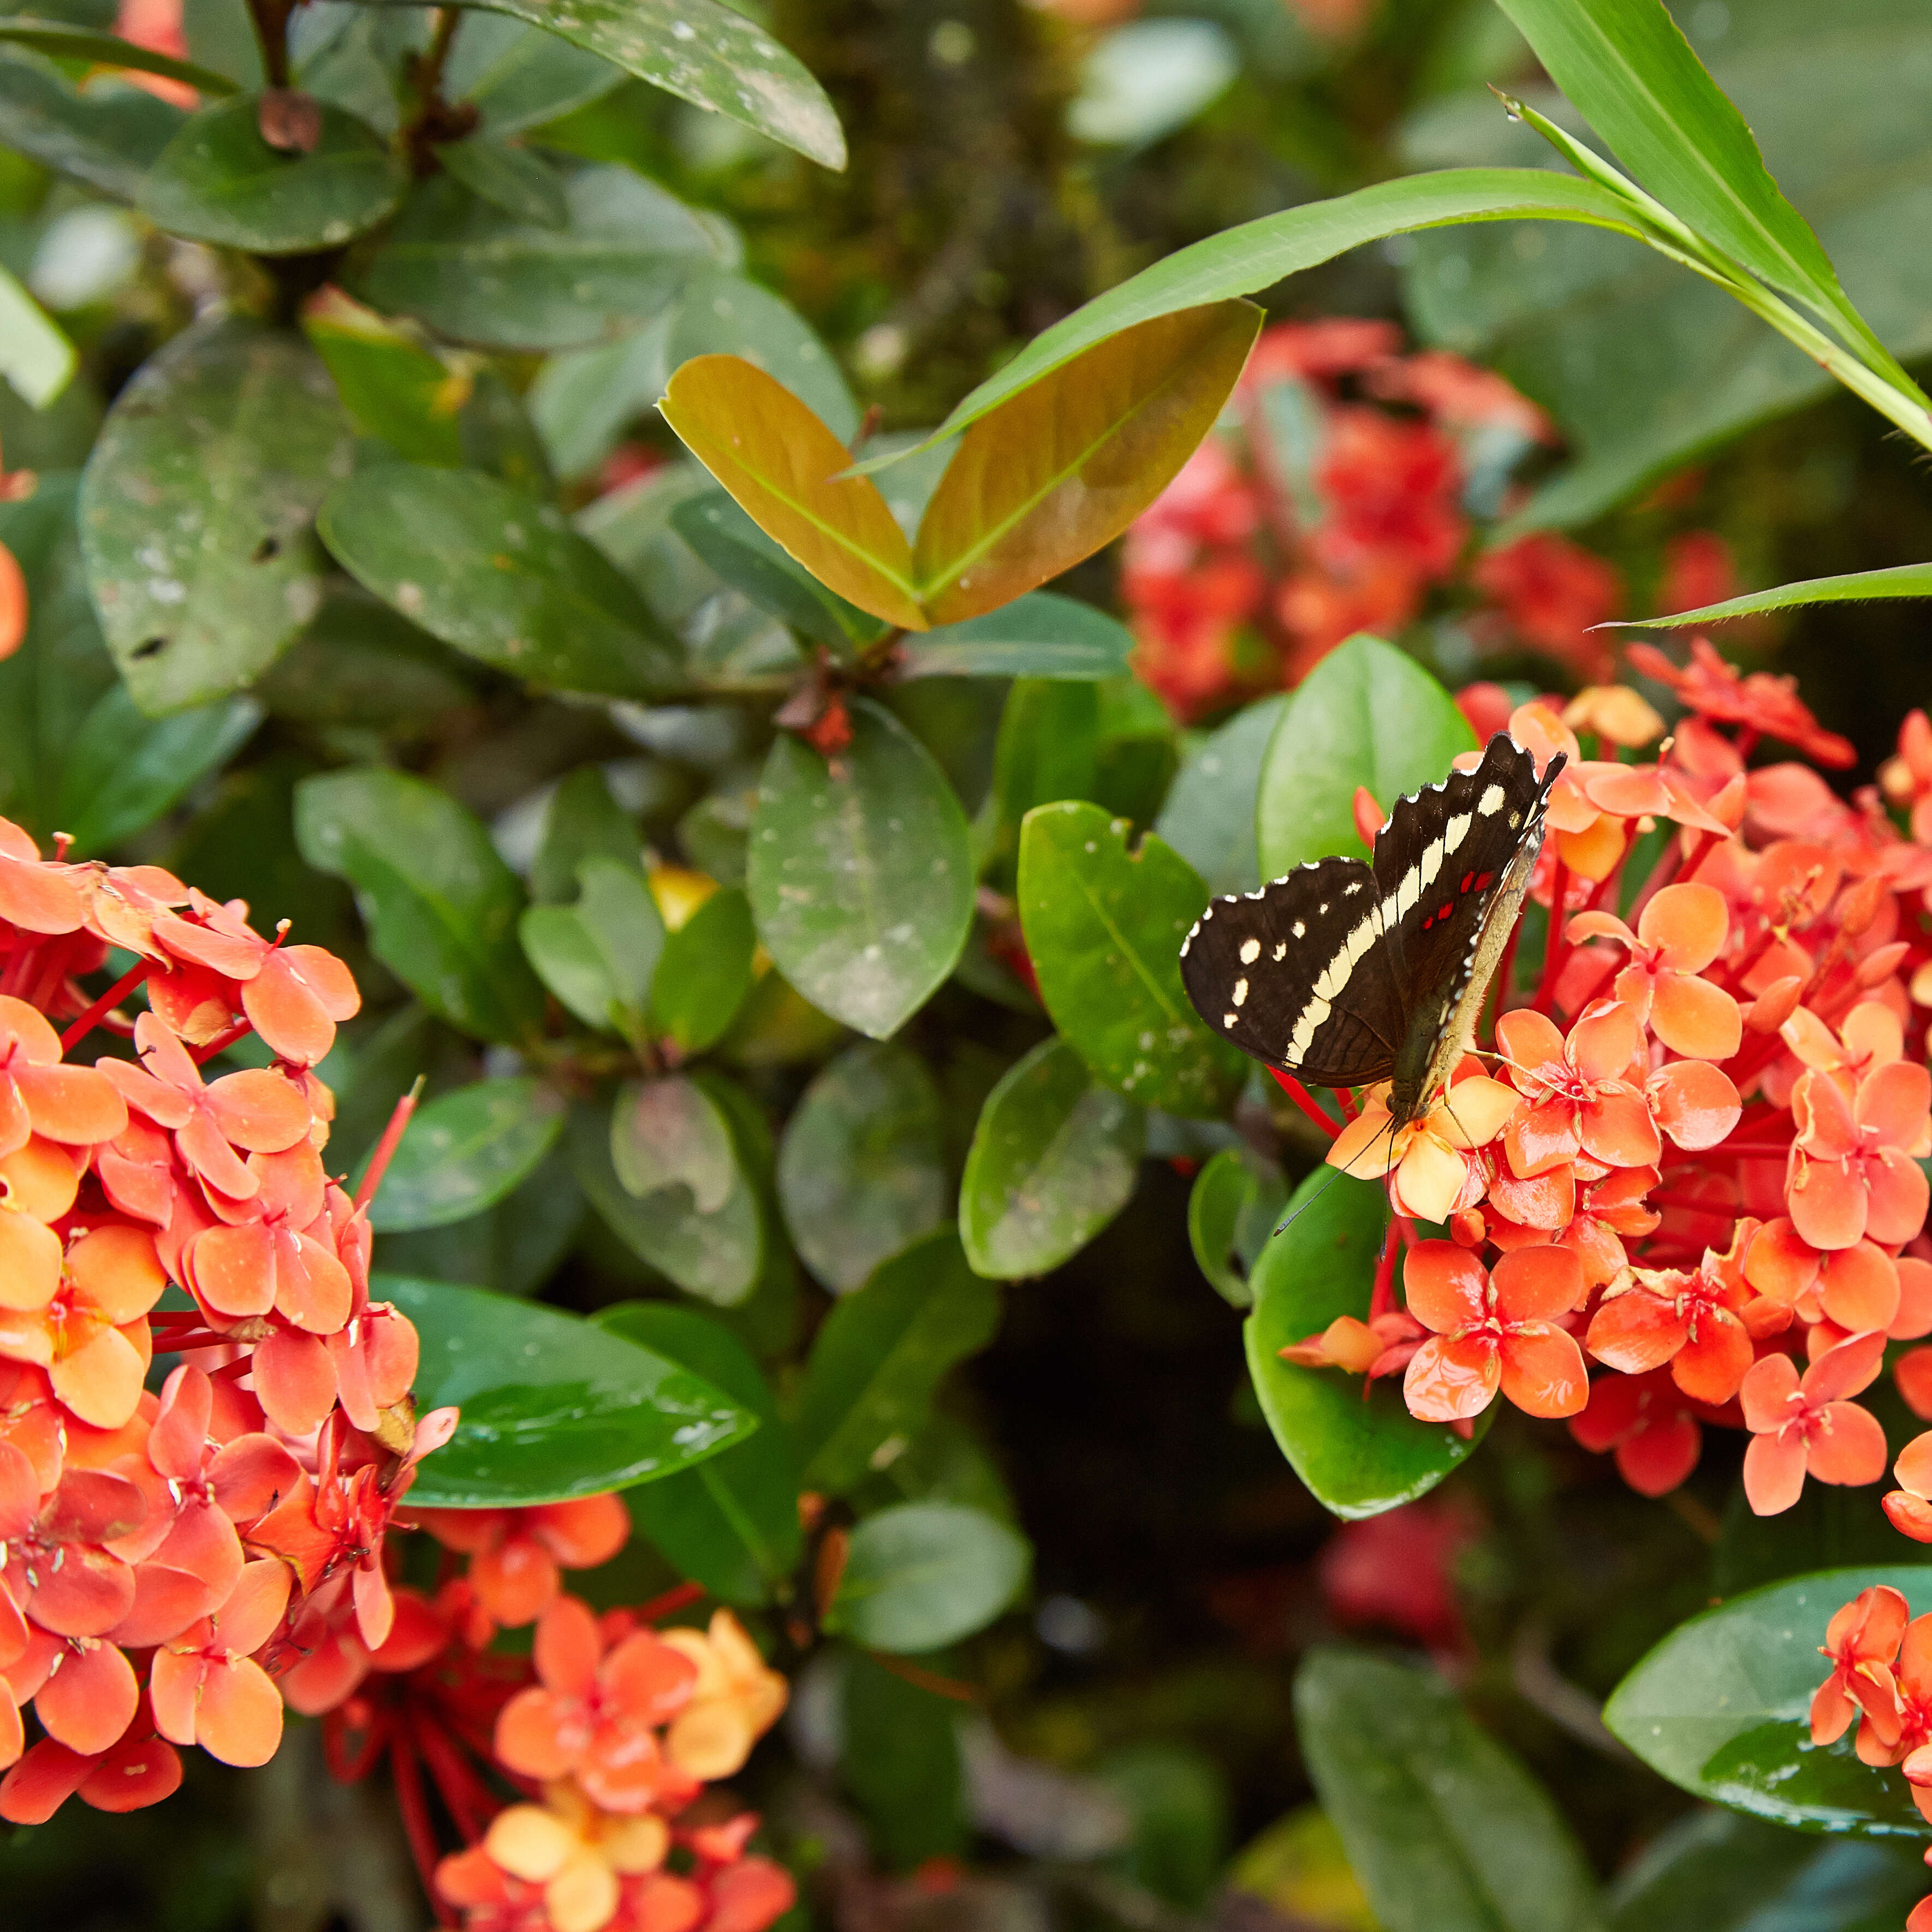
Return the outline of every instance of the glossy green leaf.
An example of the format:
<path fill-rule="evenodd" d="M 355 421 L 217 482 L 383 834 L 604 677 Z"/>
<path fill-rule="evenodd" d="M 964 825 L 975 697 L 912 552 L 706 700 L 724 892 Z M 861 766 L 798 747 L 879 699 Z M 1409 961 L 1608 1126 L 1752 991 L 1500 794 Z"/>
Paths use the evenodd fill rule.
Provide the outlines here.
<path fill-rule="evenodd" d="M 313 298 L 303 310 L 304 332 L 328 367 L 344 404 L 362 434 L 381 438 L 408 461 L 455 466 L 462 463 L 462 441 L 458 417 L 470 386 L 409 333 L 331 286 Z"/>
<path fill-rule="evenodd" d="M 687 1055 L 704 1052 L 716 1044 L 730 1026 L 753 983 L 756 934 L 748 901 L 741 890 L 724 887 L 705 899 L 676 931 L 668 934 L 651 987 L 650 1005 L 652 1026 Z"/>
<path fill-rule="evenodd" d="M 301 338 L 237 317 L 196 322 L 147 361 L 117 398 L 84 472 L 80 517 L 89 581 L 110 649 L 140 708 L 156 716 L 224 697 L 250 684 L 315 615 L 320 602 L 323 561 L 310 527 L 325 496 L 350 466 L 353 432 L 325 367 Z"/>
<path fill-rule="evenodd" d="M 556 510 L 479 473 L 412 464 L 387 464 L 364 470 L 335 490 L 322 508 L 320 528 L 332 551 L 365 586 L 444 642 L 494 667 L 550 688 L 615 696 L 647 697 L 674 687 L 680 678 L 679 651 L 626 579 Z"/>
<path fill-rule="evenodd" d="M 736 1150 L 727 1121 L 703 1090 L 688 1079 L 674 1076 L 626 1084 L 612 1113 L 611 1154 L 614 1171 L 626 1191 L 639 1198 L 679 1185 L 688 1189 L 697 1213 L 716 1214 L 729 1198 L 737 1178 Z"/>
<path fill-rule="evenodd" d="M 1250 704 L 1210 734 L 1176 776 L 1154 826 L 1158 835 L 1199 872 L 1212 895 L 1222 896 L 1253 890 L 1262 883 L 1256 842 L 1256 802 L 1268 745 L 1288 698 L 1278 693 Z"/>
<path fill-rule="evenodd" d="M 1190 1196 L 1188 1233 L 1196 1262 L 1210 1285 L 1234 1307 L 1246 1310 L 1252 1304 L 1252 1274 L 1288 1202 L 1288 1191 L 1278 1168 L 1246 1147 L 1223 1148 L 1202 1167 Z"/>
<path fill-rule="evenodd" d="M 862 1650 L 841 1655 L 842 1776 L 863 1816 L 872 1844 L 888 1868 L 909 1871 L 928 1859 L 956 1856 L 966 1850 L 972 1830 L 965 1807 L 965 1778 L 958 1735 L 960 1711 L 956 1702 L 909 1681 Z"/>
<path fill-rule="evenodd" d="M 674 371 L 686 362 L 710 353 L 727 352 L 741 356 L 784 384 L 812 410 L 842 442 L 848 444 L 860 428 L 860 412 L 838 364 L 820 338 L 788 301 L 742 275 L 719 274 L 697 279 L 685 290 L 672 320 L 665 350 L 667 368 Z"/>
<path fill-rule="evenodd" d="M 914 582 L 912 548 L 876 488 L 864 476 L 838 479 L 850 460 L 846 447 L 809 407 L 775 376 L 736 356 L 713 354 L 687 362 L 673 374 L 659 407 L 673 430 L 757 525 L 833 592 L 889 623 L 915 630 L 928 628 Z"/>
<path fill-rule="evenodd" d="M 517 944 L 516 924 L 524 902 L 520 886 L 497 854 L 485 829 L 446 792 L 427 782 L 392 771 L 362 768 L 307 778 L 297 790 L 296 831 L 303 857 L 317 869 L 346 879 L 354 889 L 374 952 L 432 1010 L 462 1030 L 489 1041 L 527 1040 L 541 1031 L 544 997 Z"/>
<path fill-rule="evenodd" d="M 133 201 L 140 193 L 148 170 L 186 118 L 181 109 L 138 88 L 122 85 L 81 91 L 50 58 L 29 50 L 0 46 L 0 141 L 46 166 L 124 201 Z"/>
<path fill-rule="evenodd" d="M 933 1651 L 982 1628 L 1006 1608 L 1025 1583 L 1030 1564 L 1030 1548 L 1014 1529 L 980 1511 L 949 1504 L 907 1504 L 882 1510 L 855 1526 L 837 1591 L 822 1620 L 823 1628 L 876 1651 L 915 1654 Z"/>
<path fill-rule="evenodd" d="M 1664 1829 L 1618 1878 L 1604 1901 L 1609 1932 L 1894 1932 L 1926 1888 L 1924 1864 L 1904 1850 L 1869 1843 L 1820 1844 L 1816 1838 L 1732 1812 L 1699 1809 Z"/>
<path fill-rule="evenodd" d="M 1272 732 L 1262 766 L 1256 809 L 1258 860 L 1262 878 L 1280 877 L 1298 865 L 1330 854 L 1368 854 L 1355 825 L 1352 802 L 1357 786 L 1366 787 L 1386 814 L 1399 797 L 1447 776 L 1454 756 L 1476 747 L 1474 734 L 1445 690 L 1406 654 L 1365 634 L 1358 635 L 1323 659 L 1289 697 Z"/>
<path fill-rule="evenodd" d="M 1208 432 L 1238 380 L 1264 319 L 1255 305 L 1237 299 L 1155 317 L 1112 334 L 974 422 L 948 466 L 922 518 L 914 552 L 917 602 L 933 624 L 956 624 L 998 608 L 1070 568 L 1118 536 L 1162 490 Z"/>
<path fill-rule="evenodd" d="M 26 46 L 58 58 L 83 62 L 91 66 L 145 73 L 183 82 L 202 92 L 219 97 L 236 92 L 235 83 L 223 75 L 190 62 L 180 60 L 113 34 L 57 20 L 16 15 L 0 18 L 0 42 Z"/>
<path fill-rule="evenodd" d="M 685 1149 L 665 1149 L 650 1136 L 634 1132 L 635 1119 L 620 1124 L 615 1108 L 607 1114 L 590 1106 L 575 1109 L 566 1132 L 578 1183 L 610 1231 L 640 1258 L 686 1292 L 721 1306 L 735 1306 L 749 1297 L 759 1280 L 765 1237 L 759 1205 L 723 1112 L 698 1082 L 680 1078 L 676 1094 L 655 1101 L 644 1126 L 652 1128 L 662 1118 L 694 1123 L 698 1144 Z M 626 1185 L 613 1161 L 620 1132 L 626 1142 L 626 1173 L 639 1183 L 681 1170 L 684 1176 L 639 1194 Z"/>
<path fill-rule="evenodd" d="M 30 407 L 39 410 L 52 401 L 64 388 L 76 365 L 76 353 L 64 334 L 10 272 L 0 267 L 0 374 Z"/>
<path fill-rule="evenodd" d="M 666 939 L 663 921 L 646 882 L 635 865 L 595 855 L 580 861 L 577 872 L 580 890 L 574 904 L 532 906 L 522 914 L 518 931 L 524 953 L 548 988 L 575 1017 L 592 1028 L 614 1030 L 634 1040 L 642 1037 L 644 1006 Z"/>
<path fill-rule="evenodd" d="M 844 137 L 832 105 L 809 72 L 760 25 L 716 0 L 487 0 L 491 8 L 524 20 L 600 56 L 625 70 L 702 108 L 724 114 L 830 168 L 842 168 L 846 162 Z"/>
<path fill-rule="evenodd" d="M 554 1145 L 561 1132 L 566 1108 L 554 1090 L 532 1076 L 484 1078 L 442 1096 L 418 1109 L 410 1122 L 370 1208 L 370 1226 L 378 1234 L 440 1228 L 481 1213 L 508 1194 L 530 1174 Z"/>
<path fill-rule="evenodd" d="M 1002 709 L 995 743 L 991 796 L 978 825 L 985 867 L 996 883 L 1010 884 L 1016 870 L 1022 827 L 1028 812 L 1054 801 L 1089 797 L 1096 788 L 1100 753 L 1100 698 L 1094 685 L 1088 682 L 1021 677 L 1011 685 Z"/>
<path fill-rule="evenodd" d="M 1044 331 L 957 406 L 932 440 L 955 434 L 1095 344 L 1148 320 L 1253 293 L 1358 247 L 1393 236 L 1445 224 L 1520 218 L 1548 218 L 1633 232 L 1628 205 L 1594 183 L 1549 175 L 1538 169 L 1462 169 L 1377 184 L 1334 200 L 1310 203 L 1247 223 L 1174 252 Z"/>
<path fill-rule="evenodd" d="M 1372 1516 L 1423 1496 L 1469 1455 L 1493 1418 L 1494 1405 L 1477 1421 L 1474 1441 L 1466 1441 L 1448 1426 L 1422 1423 L 1408 1414 L 1398 1378 L 1385 1378 L 1365 1396 L 1361 1378 L 1336 1368 L 1307 1368 L 1281 1360 L 1279 1351 L 1321 1333 L 1340 1315 L 1366 1319 L 1376 1267 L 1388 1216 L 1379 1184 L 1341 1176 L 1322 1166 L 1303 1180 L 1288 1202 L 1294 1220 L 1265 1246 L 1250 1277 L 1254 1307 L 1244 1328 L 1249 1368 L 1263 1412 L 1279 1445 L 1304 1484 L 1326 1508 L 1346 1520 Z"/>
<path fill-rule="evenodd" d="M 1839 603 L 1902 600 L 1918 601 L 1932 597 L 1932 565 L 1916 564 L 1794 582 L 1662 617 L 1644 620 L 1616 620 L 1617 628 L 1674 628 L 1696 626 L 1766 612 Z"/>
<path fill-rule="evenodd" d="M 498 140 L 476 136 L 442 145 L 435 151 L 445 170 L 472 194 L 522 223 L 560 230 L 567 226 L 571 216 L 563 178 L 548 161 L 529 150 Z"/>
<path fill-rule="evenodd" d="M 1144 1109 L 1095 1082 L 1078 1054 L 1064 1040 L 1053 1037 L 1036 1046 L 1006 1072 L 984 1103 L 966 1162 L 959 1205 L 961 1238 L 975 1272 L 992 1279 L 1014 1279 L 1046 1274 L 1084 1246 L 1125 1205 L 1136 1186 L 1147 1127 Z"/>
<path fill-rule="evenodd" d="M 662 1302 L 633 1301 L 599 1311 L 596 1325 L 678 1364 L 720 1390 L 760 1424 L 752 1436 L 692 1468 L 632 1490 L 626 1498 L 638 1528 L 676 1570 L 727 1603 L 753 1606 L 784 1593 L 800 1558 L 802 1544 L 794 1456 L 769 1386 L 743 1346 L 726 1329 L 691 1310 Z"/>
<path fill-rule="evenodd" d="M 399 161 L 374 130 L 334 106 L 317 103 L 321 131 L 313 152 L 279 150 L 264 140 L 258 127 L 260 97 L 241 95 L 192 114 L 158 158 L 140 194 L 140 206 L 158 226 L 190 238 L 268 255 L 308 253 L 340 246 L 384 220 L 400 204 L 407 177 Z"/>
<path fill-rule="evenodd" d="M 1020 848 L 1018 898 L 1025 940 L 1042 999 L 1060 1033 L 1101 1079 L 1138 1102 L 1188 1116 L 1216 1117 L 1225 1112 L 1246 1078 L 1244 1058 L 1207 1030 L 1189 1002 L 1179 975 L 1178 950 L 1208 900 L 1198 874 L 1155 836 L 1129 850 L 1126 824 L 1097 806 L 1072 801 L 1037 807 L 1025 818 Z"/>
<path fill-rule="evenodd" d="M 55 808 L 60 830 L 72 836 L 76 856 L 95 856 L 164 816 L 200 778 L 220 767 L 251 736 L 262 718 L 262 706 L 251 698 L 232 698 L 156 720 L 142 715 L 123 686 L 116 685 L 97 700 L 64 751 Z"/>
<path fill-rule="evenodd" d="M 528 1297 L 542 1288 L 568 1255 L 584 1222 L 585 1204 L 560 1143 L 536 1166 L 526 1179 L 487 1210 L 448 1225 L 412 1232 L 380 1235 L 375 1244 L 375 1265 L 386 1272 L 458 1284 L 484 1284 L 499 1292 Z"/>
<path fill-rule="evenodd" d="M 1932 1565 L 1826 1570 L 1750 1592 L 1680 1624 L 1624 1678 L 1604 1711 L 1609 1728 L 1652 1768 L 1694 1795 L 1786 1825 L 1839 1835 L 1924 1838 L 1931 1834 L 1898 1770 L 1874 1770 L 1855 1758 L 1851 1736 L 1822 1750 L 1811 1747 L 1808 1718 L 1810 1697 L 1826 1671 L 1818 1653 L 1830 1616 L 1863 1588 L 1882 1582 L 1902 1592 L 1916 1616 L 1932 1610 Z"/>
<path fill-rule="evenodd" d="M 756 1418 L 704 1379 L 645 1348 L 560 1310 L 472 1288 L 379 1274 L 370 1282 L 374 1298 L 392 1302 L 418 1328 L 422 1360 L 413 1389 L 418 1414 L 446 1405 L 459 1406 L 462 1416 L 453 1439 L 421 1464 L 410 1496 L 416 1507 L 512 1508 L 596 1493 L 678 1472 L 740 1441 L 756 1426 Z"/>
<path fill-rule="evenodd" d="M 806 1486 L 842 1493 L 911 1440 L 928 1417 L 932 1396 L 946 1371 L 991 1341 L 1000 1318 L 998 1291 L 969 1270 L 954 1232 L 949 1227 L 924 1237 L 880 1265 L 868 1282 L 836 1304 L 817 1333 L 809 1357 L 795 1432 Z"/>
<path fill-rule="evenodd" d="M 1597 1932 L 1602 1923 L 1593 1876 L 1567 1824 L 1545 1790 L 1515 1756 L 1472 1722 L 1450 1688 L 1432 1671 L 1341 1649 L 1316 1649 L 1302 1664 L 1294 1688 L 1297 1728 L 1304 1762 L 1381 1924 L 1390 1932 Z"/>
<path fill-rule="evenodd" d="M 565 904 L 577 898 L 580 890 L 578 869 L 583 861 L 592 857 L 610 860 L 634 872 L 642 867 L 642 846 L 637 826 L 615 800 L 602 767 L 585 764 L 571 770 L 560 782 L 545 808 L 542 838 L 528 881 L 532 898 L 539 904 Z"/>
<path fill-rule="evenodd" d="M 1132 633 L 1118 620 L 1088 604 L 1049 592 L 1036 591 L 979 616 L 908 638 L 899 645 L 898 661 L 902 676 L 1027 677 L 1064 680 L 1102 680 L 1125 674 L 1134 643 Z"/>
<path fill-rule="evenodd" d="M 382 312 L 409 314 L 450 338 L 484 346 L 538 350 L 574 348 L 620 336 L 664 310 L 695 274 L 736 264 L 740 251 L 734 232 L 719 218 L 689 208 L 628 169 L 616 166 L 582 169 L 566 179 L 567 228 L 519 221 L 442 175 L 415 187 L 395 221 L 352 282 L 352 290 Z"/>
<path fill-rule="evenodd" d="M 779 1149 L 777 1184 L 788 1228 L 806 1267 L 836 1294 L 858 1288 L 879 1264 L 946 1221 L 950 1204 L 943 1147 L 941 1098 L 932 1076 L 917 1056 L 900 1045 L 868 1042 L 850 1048 L 830 1064 L 808 1088 L 788 1121 Z"/>
<path fill-rule="evenodd" d="M 823 1012 L 876 1039 L 890 1037 L 945 979 L 958 957 L 973 916 L 975 887 L 965 821 L 957 800 L 932 757 L 893 717 L 871 701 L 852 702 L 853 740 L 834 765 L 789 734 L 778 736 L 765 765 L 748 845 L 747 885 L 760 938 L 792 986 Z"/>

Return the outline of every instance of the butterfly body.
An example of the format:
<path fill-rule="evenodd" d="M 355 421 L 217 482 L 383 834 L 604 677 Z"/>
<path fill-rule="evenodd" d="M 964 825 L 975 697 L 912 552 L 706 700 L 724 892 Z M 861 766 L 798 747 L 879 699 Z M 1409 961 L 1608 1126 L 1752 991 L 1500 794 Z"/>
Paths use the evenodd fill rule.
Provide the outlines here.
<path fill-rule="evenodd" d="M 1389 1112 L 1399 1125 L 1420 1114 L 1445 1085 L 1464 1052 L 1528 887 L 1541 842 L 1549 791 L 1564 760 L 1556 757 L 1540 778 L 1532 754 L 1498 733 L 1476 767 L 1399 800 L 1376 838 L 1372 861 L 1338 856 L 1310 862 L 1256 892 L 1214 900 L 1180 949 L 1183 982 L 1204 1022 L 1253 1057 L 1314 1084 L 1348 1088 L 1389 1081 Z"/>

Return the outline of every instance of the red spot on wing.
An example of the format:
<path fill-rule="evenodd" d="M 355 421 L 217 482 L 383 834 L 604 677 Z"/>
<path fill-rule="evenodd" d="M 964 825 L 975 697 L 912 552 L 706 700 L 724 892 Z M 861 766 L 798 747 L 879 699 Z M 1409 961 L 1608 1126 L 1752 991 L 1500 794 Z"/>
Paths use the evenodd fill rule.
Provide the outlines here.
<path fill-rule="evenodd" d="M 1453 910 L 1453 902 L 1445 902 L 1436 915 L 1438 919 L 1445 920 L 1450 917 Z"/>
<path fill-rule="evenodd" d="M 1486 872 L 1480 874 L 1474 881 L 1474 889 L 1479 891 L 1486 889 L 1492 883 L 1496 875 L 1492 872 Z"/>
<path fill-rule="evenodd" d="M 1476 875 L 1473 871 L 1465 874 L 1462 880 L 1460 890 L 1462 893 L 1466 893 L 1471 890 Z"/>

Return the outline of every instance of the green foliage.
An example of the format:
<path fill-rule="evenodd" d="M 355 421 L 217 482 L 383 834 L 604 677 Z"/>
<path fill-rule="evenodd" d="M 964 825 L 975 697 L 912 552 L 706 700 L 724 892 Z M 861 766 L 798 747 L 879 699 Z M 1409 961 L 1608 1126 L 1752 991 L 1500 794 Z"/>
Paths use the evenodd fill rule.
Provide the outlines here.
<path fill-rule="evenodd" d="M 530 1176 L 554 1145 L 562 1130 L 565 1109 L 560 1098 L 532 1078 L 482 1080 L 434 1100 L 413 1115 L 388 1165 L 370 1209 L 370 1225 L 379 1234 L 440 1228 L 464 1220 L 496 1204 Z"/>
<path fill-rule="evenodd" d="M 1025 1540 L 1010 1527 L 980 1510 L 945 1504 L 904 1504 L 867 1517 L 855 1528 L 836 1593 L 822 1619 L 824 1627 L 874 1649 L 893 1653 L 925 1654 L 981 1629 L 1005 1608 L 1025 1582 L 1031 1555 Z"/>

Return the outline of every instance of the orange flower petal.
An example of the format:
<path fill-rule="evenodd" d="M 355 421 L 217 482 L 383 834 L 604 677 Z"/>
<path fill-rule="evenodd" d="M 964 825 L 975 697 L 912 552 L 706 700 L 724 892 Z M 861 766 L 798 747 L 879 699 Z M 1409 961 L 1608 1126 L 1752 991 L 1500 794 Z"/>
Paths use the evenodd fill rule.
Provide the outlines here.
<path fill-rule="evenodd" d="M 1882 1427 L 1869 1412 L 1852 1402 L 1836 1402 L 1827 1405 L 1820 1419 L 1828 1426 L 1809 1437 L 1807 1450 L 1807 1472 L 1821 1481 L 1836 1485 L 1859 1486 L 1876 1481 L 1884 1474 L 1888 1448 Z"/>
<path fill-rule="evenodd" d="M 1580 1262 L 1573 1251 L 1558 1245 L 1520 1248 L 1502 1257 L 1495 1266 L 1492 1277 L 1498 1310 L 1510 1322 L 1544 1322 L 1571 1312 L 1582 1301 L 1586 1291 Z"/>
<path fill-rule="evenodd" d="M 1803 1444 L 1794 1436 L 1788 1440 L 1766 1433 L 1754 1436 L 1745 1453 L 1742 1474 L 1747 1499 L 1754 1513 L 1760 1516 L 1780 1514 L 1794 1506 L 1801 1495 L 1806 1470 L 1806 1454 Z"/>
<path fill-rule="evenodd" d="M 1888 1329 L 1898 1310 L 1900 1296 L 1898 1271 L 1888 1256 L 1868 1240 L 1826 1255 L 1820 1286 L 1820 1300 L 1826 1316 L 1839 1327 L 1853 1333 Z"/>
<path fill-rule="evenodd" d="M 1672 1364 L 1672 1375 L 1678 1388 L 1693 1400 L 1717 1407 L 1736 1397 L 1744 1377 L 1753 1364 L 1754 1352 L 1750 1336 L 1738 1319 L 1722 1311 L 1706 1310 L 1700 1316 L 1695 1332 Z"/>
<path fill-rule="evenodd" d="M 64 1652 L 59 1665 L 34 1699 L 34 1711 L 50 1736 L 74 1750 L 87 1754 L 104 1752 L 118 1739 L 135 1715 L 140 1693 L 133 1669 L 120 1649 L 112 1643 L 95 1642 Z"/>
<path fill-rule="evenodd" d="M 1666 1047 L 1688 1058 L 1708 1060 L 1727 1060 L 1738 1050 L 1742 1034 L 1742 1013 L 1734 998 L 1720 987 L 1678 972 L 1658 973 L 1653 985 L 1649 1022 L 1652 1032 Z"/>
<path fill-rule="evenodd" d="M 1690 1330 L 1688 1321 L 1660 1297 L 1640 1288 L 1606 1298 L 1590 1322 L 1585 1342 L 1592 1355 L 1626 1376 L 1642 1374 L 1669 1361 L 1685 1343 Z"/>
<path fill-rule="evenodd" d="M 0 1309 L 30 1312 L 46 1307 L 60 1286 L 62 1255 L 60 1239 L 48 1228 L 26 1213 L 0 1206 Z"/>
<path fill-rule="evenodd" d="M 1501 1387 L 1506 1398 L 1530 1415 L 1552 1418 L 1573 1415 L 1582 1409 L 1588 1397 L 1587 1370 L 1576 1340 L 1564 1330 L 1540 1322 L 1520 1323 L 1506 1331 L 1501 1345 Z M 1504 1258 L 1505 1262 L 1523 1258 L 1512 1255 Z"/>
<path fill-rule="evenodd" d="M 196 1724 L 197 1741 L 208 1754 L 223 1762 L 237 1766 L 256 1766 L 268 1762 L 279 1747 L 284 1724 L 282 1700 L 266 1672 L 250 1658 L 210 1663 L 202 1680 Z"/>
<path fill-rule="evenodd" d="M 1729 909 L 1723 893 L 1710 886 L 1693 883 L 1666 886 L 1649 899 L 1639 918 L 1638 936 L 1646 946 L 1655 950 L 1657 965 L 1681 973 L 1696 974 L 1712 962 L 1722 950 L 1730 929 Z"/>
<path fill-rule="evenodd" d="M 1488 1406 L 1500 1384 L 1502 1372 L 1498 1348 L 1487 1340 L 1434 1334 L 1421 1343 L 1405 1370 L 1403 1394 L 1410 1414 L 1426 1421 L 1445 1422 L 1476 1416 Z"/>
<path fill-rule="evenodd" d="M 1409 1312 L 1426 1327 L 1438 1333 L 1449 1333 L 1481 1319 L 1486 1312 L 1488 1276 L 1478 1261 L 1456 1244 L 1446 1240 L 1425 1240 L 1409 1250 L 1402 1261 L 1402 1280 L 1405 1298 Z"/>

